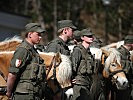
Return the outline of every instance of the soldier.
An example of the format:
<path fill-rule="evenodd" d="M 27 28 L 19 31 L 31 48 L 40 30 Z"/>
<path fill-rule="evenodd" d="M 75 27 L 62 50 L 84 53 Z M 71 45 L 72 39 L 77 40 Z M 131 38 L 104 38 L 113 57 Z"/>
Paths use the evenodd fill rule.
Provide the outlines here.
<path fill-rule="evenodd" d="M 75 30 L 77 31 L 74 31 L 73 35 L 74 41 L 76 45 L 80 43 L 81 43 L 81 35 L 79 30 Z"/>
<path fill-rule="evenodd" d="M 102 43 L 100 39 L 95 36 L 94 35 L 94 40 L 92 44 L 91 42 L 90 49 L 91 54 L 92 53 L 95 59 L 95 67 L 96 65 L 95 70 L 95 74 L 93 76 L 93 84 L 91 90 L 91 96 L 93 97 L 92 100 L 105 100 L 105 94 L 104 87 L 105 83 L 104 85 L 104 79 L 102 74 L 103 68 L 103 66 L 101 62 L 101 59 L 100 59 L 102 55 L 102 51 L 100 49 L 102 45 Z M 101 53 L 100 58 L 95 58 L 96 57 L 95 53 L 96 54 L 97 51 L 100 55 Z"/>
<path fill-rule="evenodd" d="M 79 30 L 75 30 L 73 33 L 73 39 L 69 45 L 68 47 L 72 54 L 74 46 L 79 45 L 77 44 L 81 43 L 81 38 L 80 31 Z"/>
<path fill-rule="evenodd" d="M 119 100 L 117 99 L 122 100 L 133 100 L 133 90 L 131 93 L 132 88 L 133 84 L 132 86 L 133 82 L 133 67 L 132 69 L 133 65 L 133 62 L 131 62 L 130 57 L 130 52 L 129 51 L 133 50 L 133 34 L 130 34 L 126 36 L 124 40 L 124 45 L 120 46 L 118 49 L 118 50 L 121 54 L 121 57 L 123 69 L 124 69 L 126 73 L 126 77 L 128 78 L 129 83 L 129 87 L 125 90 L 117 90 L 116 93 L 116 100 Z M 130 97 L 131 94 L 131 99 Z"/>
<path fill-rule="evenodd" d="M 73 82 L 74 88 L 73 86 L 74 94 L 72 99 L 75 100 L 91 100 L 90 90 L 92 83 L 92 76 L 94 72 L 94 59 L 89 50 L 89 47 L 91 43 L 92 43 L 94 39 L 93 37 L 93 33 L 88 29 L 84 29 L 80 32 L 81 36 L 82 43 L 74 47 L 74 49 L 71 55 L 72 64 L 73 68 L 73 78 L 74 78 L 72 82 Z"/>
<path fill-rule="evenodd" d="M 36 50 L 35 51 L 34 45 L 39 43 L 41 39 L 41 34 L 45 32 L 45 30 L 41 28 L 40 24 L 36 23 L 30 23 L 25 26 L 26 31 L 25 34 L 25 38 L 23 42 L 21 44 L 16 50 L 11 61 L 10 66 L 7 83 L 7 91 L 6 95 L 12 100 L 12 99 L 15 100 L 38 100 L 42 99 L 42 95 L 38 94 L 40 93 L 42 88 L 41 86 L 45 81 L 45 72 L 44 61 L 39 55 Z"/>
<path fill-rule="evenodd" d="M 73 30 L 77 29 L 76 28 L 72 23 L 72 21 L 70 20 L 60 20 L 62 21 L 58 21 L 58 31 L 59 35 L 58 38 L 57 38 L 52 41 L 47 45 L 46 52 L 56 52 L 54 53 L 60 52 L 62 54 L 66 55 L 70 55 L 70 52 L 68 47 L 66 43 L 68 41 L 70 40 L 68 39 L 71 39 L 73 35 Z"/>

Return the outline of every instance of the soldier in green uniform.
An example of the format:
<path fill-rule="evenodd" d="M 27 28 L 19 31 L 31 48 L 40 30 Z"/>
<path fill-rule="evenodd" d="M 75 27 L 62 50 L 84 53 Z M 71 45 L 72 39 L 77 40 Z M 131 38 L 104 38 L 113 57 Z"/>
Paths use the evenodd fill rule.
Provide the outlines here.
<path fill-rule="evenodd" d="M 79 30 L 75 30 L 73 33 L 73 38 L 70 42 L 68 47 L 70 51 L 71 54 L 73 51 L 74 46 L 79 45 L 77 44 L 81 43 L 81 38 L 80 31 Z"/>
<path fill-rule="evenodd" d="M 73 68 L 73 79 L 74 77 L 73 82 L 72 80 L 74 87 L 73 85 L 74 94 L 72 98 L 72 100 L 91 100 L 90 90 L 92 83 L 92 76 L 94 73 L 94 59 L 90 51 L 89 52 L 89 47 L 91 43 L 92 43 L 94 39 L 93 37 L 93 33 L 88 29 L 84 29 L 79 33 L 81 33 L 81 37 L 82 43 L 74 47 L 74 49 L 71 55 L 72 64 Z"/>
<path fill-rule="evenodd" d="M 117 90 L 116 93 L 116 100 L 133 100 L 133 91 L 132 93 L 131 91 L 133 87 L 132 88 L 133 84 L 132 86 L 133 82 L 133 62 L 131 62 L 130 57 L 130 52 L 129 51 L 133 50 L 133 34 L 129 34 L 131 35 L 127 35 L 124 40 L 124 45 L 122 45 L 122 46 L 118 48 L 118 50 L 121 54 L 121 58 L 122 62 L 121 60 L 123 68 L 125 71 L 126 76 L 128 79 L 129 83 L 129 87 L 125 90 Z M 130 94 L 132 97 L 132 98 L 130 98 Z"/>
<path fill-rule="evenodd" d="M 67 45 L 67 42 L 72 38 L 73 34 L 73 30 L 77 28 L 73 25 L 71 20 L 60 20 L 62 21 L 58 21 L 58 32 L 59 36 L 55 39 L 49 43 L 48 44 L 46 50 L 46 52 L 56 52 L 54 53 L 60 52 L 62 54 L 66 55 L 70 55 L 70 51 Z"/>
<path fill-rule="evenodd" d="M 40 95 L 42 87 L 41 87 L 42 85 L 45 81 L 45 71 L 44 62 L 42 58 L 41 58 L 37 52 L 34 47 L 34 45 L 39 43 L 41 39 L 41 34 L 45 32 L 45 30 L 41 28 L 40 24 L 36 23 L 30 23 L 25 26 L 26 30 L 25 34 L 25 38 L 23 42 L 21 44 L 16 50 L 11 61 L 10 66 L 7 83 L 7 91 L 6 95 L 12 100 L 41 100 L 42 95 Z"/>

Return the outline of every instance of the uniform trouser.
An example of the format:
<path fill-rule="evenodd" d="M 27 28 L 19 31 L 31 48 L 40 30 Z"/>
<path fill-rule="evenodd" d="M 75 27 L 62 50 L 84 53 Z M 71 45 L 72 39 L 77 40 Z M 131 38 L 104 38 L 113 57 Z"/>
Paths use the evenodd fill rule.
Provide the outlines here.
<path fill-rule="evenodd" d="M 13 100 L 42 100 L 40 98 L 33 94 L 27 94 L 19 93 L 15 93 L 13 97 Z"/>
<path fill-rule="evenodd" d="M 91 100 L 89 94 L 89 90 L 87 86 L 79 85 L 74 85 L 73 90 L 73 95 L 72 100 Z"/>
<path fill-rule="evenodd" d="M 105 100 L 105 94 L 103 88 L 104 84 L 103 77 L 101 73 L 98 73 L 93 76 L 93 80 L 90 91 L 91 96 L 92 100 Z"/>

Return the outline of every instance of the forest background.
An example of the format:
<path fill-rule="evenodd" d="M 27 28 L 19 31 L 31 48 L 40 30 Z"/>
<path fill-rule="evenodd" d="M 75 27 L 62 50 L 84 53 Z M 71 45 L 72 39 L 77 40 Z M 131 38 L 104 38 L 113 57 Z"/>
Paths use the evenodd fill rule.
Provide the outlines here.
<path fill-rule="evenodd" d="M 102 0 L 1 0 L 0 3 L 0 10 L 20 15 L 27 16 L 30 18 L 29 22 L 39 22 L 47 31 L 45 36 L 43 36 L 43 43 L 46 44 L 53 39 L 57 37 L 57 21 L 60 20 L 67 19 L 71 19 L 76 26 L 77 26 L 79 30 L 90 27 L 99 39 L 100 38 L 103 43 L 104 44 L 108 44 L 114 42 L 116 42 L 121 40 L 128 34 L 133 34 L 133 0 L 110 0 L 110 4 L 105 5 Z"/>

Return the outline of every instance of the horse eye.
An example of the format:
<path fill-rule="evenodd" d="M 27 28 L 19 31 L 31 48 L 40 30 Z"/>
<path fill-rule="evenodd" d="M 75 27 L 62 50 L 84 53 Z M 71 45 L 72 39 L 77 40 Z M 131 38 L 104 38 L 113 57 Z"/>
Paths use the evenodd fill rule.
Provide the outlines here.
<path fill-rule="evenodd" d="M 111 64 L 112 67 L 116 67 L 116 64 L 114 63 Z"/>

